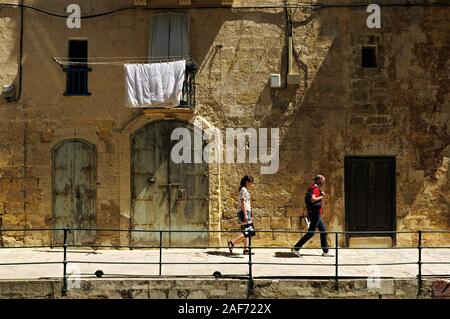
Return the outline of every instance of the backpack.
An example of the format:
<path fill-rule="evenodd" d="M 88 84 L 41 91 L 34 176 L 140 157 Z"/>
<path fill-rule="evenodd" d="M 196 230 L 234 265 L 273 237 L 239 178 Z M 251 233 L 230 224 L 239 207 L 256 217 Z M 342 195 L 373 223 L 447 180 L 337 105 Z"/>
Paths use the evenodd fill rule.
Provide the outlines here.
<path fill-rule="evenodd" d="M 305 204 L 307 208 L 308 213 L 317 213 L 319 212 L 321 207 L 322 207 L 322 201 L 320 200 L 313 203 L 312 200 L 312 194 L 315 189 L 319 187 L 316 186 L 313 186 L 311 189 L 306 192 L 305 197 Z"/>

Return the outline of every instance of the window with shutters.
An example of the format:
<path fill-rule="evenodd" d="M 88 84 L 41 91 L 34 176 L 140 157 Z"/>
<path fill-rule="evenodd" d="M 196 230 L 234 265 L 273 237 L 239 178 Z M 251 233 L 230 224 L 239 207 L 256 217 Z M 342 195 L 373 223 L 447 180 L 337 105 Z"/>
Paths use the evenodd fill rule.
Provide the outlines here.
<path fill-rule="evenodd" d="M 69 40 L 68 46 L 69 64 L 64 69 L 67 75 L 66 86 L 66 91 L 63 95 L 70 96 L 87 96 L 91 94 L 88 90 L 88 73 L 90 70 L 87 63 L 88 59 L 88 40 Z"/>

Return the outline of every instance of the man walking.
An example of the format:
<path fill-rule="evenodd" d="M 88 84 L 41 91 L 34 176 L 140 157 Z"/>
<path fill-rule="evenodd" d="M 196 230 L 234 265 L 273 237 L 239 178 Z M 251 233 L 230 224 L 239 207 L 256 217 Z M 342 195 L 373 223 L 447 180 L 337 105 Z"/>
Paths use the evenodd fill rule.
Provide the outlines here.
<path fill-rule="evenodd" d="M 314 179 L 314 183 L 309 187 L 305 197 L 305 203 L 307 208 L 309 221 L 310 221 L 308 231 L 296 244 L 291 250 L 292 253 L 301 258 L 300 252 L 300 248 L 308 241 L 313 237 L 317 228 L 321 232 L 320 235 L 321 245 L 323 252 L 322 256 L 330 256 L 328 247 L 326 229 L 325 225 L 322 219 L 323 210 L 322 203 L 325 193 L 319 189 L 325 185 L 325 177 L 322 175 L 317 175 Z"/>

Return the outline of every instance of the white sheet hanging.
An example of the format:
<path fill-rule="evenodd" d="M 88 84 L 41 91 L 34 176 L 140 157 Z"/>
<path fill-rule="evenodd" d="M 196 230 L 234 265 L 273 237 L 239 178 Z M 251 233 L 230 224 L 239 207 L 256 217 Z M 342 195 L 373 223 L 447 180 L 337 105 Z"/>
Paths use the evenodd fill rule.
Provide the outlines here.
<path fill-rule="evenodd" d="M 173 62 L 145 64 L 125 64 L 125 71 L 126 105 L 130 107 L 150 107 L 154 106 L 169 107 L 175 107 L 179 105 L 182 95 L 182 90 L 185 74 L 186 60 Z"/>

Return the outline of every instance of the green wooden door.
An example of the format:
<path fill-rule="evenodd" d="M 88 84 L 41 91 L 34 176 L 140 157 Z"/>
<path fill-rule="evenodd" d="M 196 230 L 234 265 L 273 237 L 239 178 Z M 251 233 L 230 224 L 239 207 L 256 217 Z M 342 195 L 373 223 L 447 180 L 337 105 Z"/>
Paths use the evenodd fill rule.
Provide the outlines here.
<path fill-rule="evenodd" d="M 184 127 L 190 130 L 192 142 L 194 137 L 193 125 L 187 123 L 172 121 L 166 121 L 152 123 L 138 130 L 132 137 L 132 200 L 133 220 L 132 225 L 133 229 L 160 230 L 208 230 L 208 205 L 209 201 L 208 190 L 208 166 L 204 163 L 183 163 L 177 164 L 172 161 L 170 155 L 172 147 L 176 141 L 171 141 L 171 133 L 175 128 Z M 198 245 L 199 246 L 207 244 L 208 233 L 167 233 L 163 235 L 163 244 L 174 246 Z M 131 237 L 133 246 L 144 245 L 159 246 L 159 233 L 147 233 L 133 232 Z M 192 149 L 192 159 L 194 150 Z"/>
<path fill-rule="evenodd" d="M 76 140 L 69 140 L 59 145 L 54 149 L 53 160 L 53 212 L 55 228 L 84 228 L 86 229 L 95 228 L 96 224 L 95 216 L 96 212 L 95 208 L 96 196 L 96 154 L 94 146 L 82 141 Z M 90 245 L 94 244 L 96 235 L 95 231 L 82 230 L 69 232 L 68 243 L 72 245 Z M 55 245 L 63 243 L 63 233 L 60 231 L 56 231 L 53 236 Z"/>

